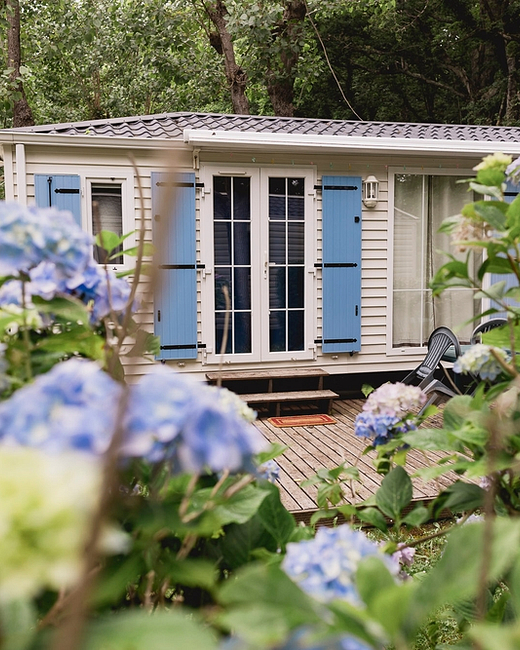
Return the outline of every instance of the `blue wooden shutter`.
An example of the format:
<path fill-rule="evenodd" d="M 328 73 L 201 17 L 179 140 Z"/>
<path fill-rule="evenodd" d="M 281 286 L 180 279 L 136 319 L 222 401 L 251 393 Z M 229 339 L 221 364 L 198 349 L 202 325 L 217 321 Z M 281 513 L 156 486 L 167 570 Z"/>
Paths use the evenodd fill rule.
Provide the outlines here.
<path fill-rule="evenodd" d="M 36 204 L 40 207 L 55 207 L 60 210 L 65 210 L 71 212 L 75 220 L 80 227 L 82 226 L 81 211 L 80 180 L 79 175 L 53 175 L 35 174 L 34 179 Z"/>
<path fill-rule="evenodd" d="M 197 295 L 196 272 L 195 192 L 195 173 L 176 174 L 175 176 L 153 172 L 152 177 L 152 202 L 154 242 L 159 262 L 158 279 L 154 297 L 154 312 L 155 333 L 160 339 L 160 350 L 159 359 L 197 359 Z"/>
<path fill-rule="evenodd" d="M 356 177 L 322 176 L 323 282 L 323 308 L 322 312 L 323 328 L 322 349 L 324 353 L 357 352 L 361 346 L 361 200 L 362 178 Z"/>
<path fill-rule="evenodd" d="M 512 287 L 518 286 L 518 280 L 514 274 L 507 275 L 499 274 L 491 274 L 491 285 L 492 285 L 500 281 L 506 281 L 506 290 Z M 504 195 L 504 199 L 507 203 L 511 203 L 517 196 L 520 192 L 519 186 L 508 182 Z M 506 298 L 505 302 L 509 305 L 519 306 L 518 303 L 511 298 Z M 506 311 L 501 311 L 491 316 L 493 317 L 507 317 Z M 496 302 L 491 301 L 490 306 L 499 310 L 499 306 Z"/>

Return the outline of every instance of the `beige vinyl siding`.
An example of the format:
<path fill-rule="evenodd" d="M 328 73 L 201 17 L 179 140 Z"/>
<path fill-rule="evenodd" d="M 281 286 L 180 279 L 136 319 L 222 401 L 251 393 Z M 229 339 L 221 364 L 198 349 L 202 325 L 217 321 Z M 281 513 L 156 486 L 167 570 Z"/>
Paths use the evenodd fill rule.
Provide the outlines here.
<path fill-rule="evenodd" d="M 389 207 L 388 166 L 412 164 L 406 155 L 398 158 L 355 155 L 310 155 L 300 151 L 278 153 L 218 152 L 200 151 L 201 164 L 215 163 L 220 164 L 270 166 L 312 165 L 317 168 L 318 186 L 323 175 L 335 174 L 365 177 L 372 173 L 379 181 L 379 202 L 374 209 L 362 208 L 362 248 L 361 351 L 351 356 L 347 353 L 335 355 L 321 353 L 321 345 L 316 345 L 315 361 L 279 362 L 280 366 L 301 367 L 318 365 L 334 373 L 372 372 L 411 369 L 423 357 L 421 352 L 411 356 L 387 355 L 386 349 L 390 328 L 387 315 L 391 254 L 389 247 L 393 235 L 389 231 Z M 86 168 L 95 169 L 98 176 L 109 176 L 114 168 L 132 168 L 125 149 L 69 146 L 67 138 L 67 146 L 26 146 L 27 195 L 29 204 L 34 202 L 34 173 L 72 174 Z M 177 149 L 167 158 L 155 155 L 152 141 L 149 149 L 139 149 L 134 153 L 141 184 L 145 218 L 145 241 L 152 242 L 151 171 L 165 171 L 173 164 L 184 171 L 193 171 L 192 152 L 181 143 L 177 143 Z M 149 278 L 144 277 L 140 285 L 142 307 L 136 319 L 148 331 L 152 332 L 154 320 L 153 289 Z M 170 361 L 173 368 L 203 377 L 205 372 L 216 368 L 216 364 L 206 364 L 203 349 L 196 360 Z M 198 341 L 205 342 L 207 334 L 202 331 L 202 292 L 213 286 L 209 280 L 203 283 L 200 271 L 197 276 L 197 325 Z M 322 288 L 321 269 L 317 268 L 315 282 L 316 294 L 315 337 L 322 337 Z M 127 376 L 131 382 L 148 371 L 152 361 L 133 358 L 124 358 Z M 315 199 L 316 219 L 316 256 L 312 263 L 322 261 L 322 227 L 321 192 L 317 190 Z M 201 256 L 201 189 L 196 189 L 196 234 L 197 262 L 206 263 Z M 133 223 L 139 228 L 141 205 L 137 181 L 134 173 L 133 192 Z M 413 166 L 447 166 L 447 161 L 418 158 Z M 393 253 L 404 259 L 414 251 L 398 250 Z M 13 185 L 16 199 L 16 161 L 13 161 Z M 255 364 L 237 364 L 235 369 L 255 367 Z M 477 161 L 468 161 L 468 170 Z M 6 172 L 10 158 L 6 155 Z"/>

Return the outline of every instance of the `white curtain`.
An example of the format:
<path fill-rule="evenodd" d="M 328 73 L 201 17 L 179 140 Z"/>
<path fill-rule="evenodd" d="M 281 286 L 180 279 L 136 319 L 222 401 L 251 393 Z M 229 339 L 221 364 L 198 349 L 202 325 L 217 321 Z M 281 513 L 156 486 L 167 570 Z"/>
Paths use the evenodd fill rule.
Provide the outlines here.
<path fill-rule="evenodd" d="M 480 311 L 480 302 L 474 300 L 472 289 L 452 289 L 433 299 L 428 284 L 434 273 L 448 260 L 441 252 L 450 252 L 463 260 L 467 253 L 456 253 L 450 243 L 449 236 L 438 232 L 444 218 L 460 213 L 464 204 L 473 200 L 472 194 L 467 192 L 467 184 L 457 183 L 459 177 L 451 176 L 412 174 L 400 174 L 395 177 L 394 230 L 393 334 L 393 347 L 418 346 L 425 345 L 432 330 L 442 325 L 455 329 L 461 342 L 468 342 L 474 325 L 469 324 L 461 328 L 459 326 Z"/>

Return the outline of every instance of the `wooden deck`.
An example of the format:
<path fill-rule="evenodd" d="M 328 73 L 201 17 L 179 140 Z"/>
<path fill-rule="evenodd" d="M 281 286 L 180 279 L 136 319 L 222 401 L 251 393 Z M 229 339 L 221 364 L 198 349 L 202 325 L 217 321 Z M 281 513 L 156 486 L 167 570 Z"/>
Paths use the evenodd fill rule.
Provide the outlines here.
<path fill-rule="evenodd" d="M 277 442 L 289 447 L 284 454 L 276 459 L 280 469 L 280 476 L 277 483 L 280 488 L 282 504 L 299 520 L 307 521 L 317 508 L 316 498 L 317 488 L 313 486 L 302 488 L 299 485 L 301 481 L 312 476 L 321 468 L 332 468 L 344 462 L 358 467 L 363 482 L 352 484 L 352 490 L 345 490 L 346 501 L 350 503 L 359 503 L 373 494 L 380 484 L 382 477 L 375 472 L 372 462 L 374 451 L 362 456 L 369 440 L 354 436 L 354 420 L 363 407 L 364 399 L 353 400 L 336 400 L 333 405 L 332 416 L 338 421 L 334 424 L 280 428 L 274 427 L 266 418 L 257 420 L 254 424 L 269 442 Z M 416 478 L 412 479 L 414 487 L 414 500 L 429 500 L 436 495 L 439 486 L 447 486 L 454 480 L 454 476 L 450 478 L 444 477 L 435 482 L 426 484 Z M 427 463 L 426 457 L 420 452 L 413 450 L 408 453 L 406 468 L 410 474 Z M 428 456 L 433 462 L 445 454 L 428 452 Z M 440 416 L 435 416 L 439 425 Z M 435 422 L 431 422 L 428 426 L 435 426 Z"/>

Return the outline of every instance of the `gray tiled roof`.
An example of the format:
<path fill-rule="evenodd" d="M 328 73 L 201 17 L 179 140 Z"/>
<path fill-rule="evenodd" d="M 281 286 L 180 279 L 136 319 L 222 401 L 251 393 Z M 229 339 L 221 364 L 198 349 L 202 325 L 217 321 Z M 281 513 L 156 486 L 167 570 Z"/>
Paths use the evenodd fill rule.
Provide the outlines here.
<path fill-rule="evenodd" d="M 179 112 L 145 116 L 139 116 L 19 128 L 6 130 L 5 132 L 25 132 L 51 134 L 174 139 L 182 139 L 184 129 L 200 129 L 220 131 L 234 131 L 273 134 L 274 133 L 381 138 L 468 141 L 516 143 L 520 141 L 520 127 L 514 127 L 426 124 L 370 122 L 278 117 L 211 114 Z"/>

